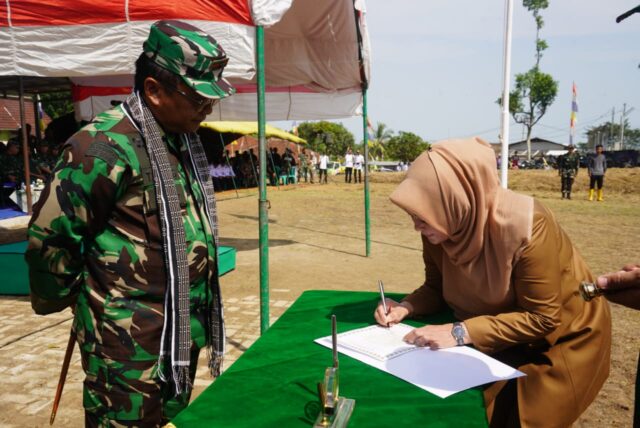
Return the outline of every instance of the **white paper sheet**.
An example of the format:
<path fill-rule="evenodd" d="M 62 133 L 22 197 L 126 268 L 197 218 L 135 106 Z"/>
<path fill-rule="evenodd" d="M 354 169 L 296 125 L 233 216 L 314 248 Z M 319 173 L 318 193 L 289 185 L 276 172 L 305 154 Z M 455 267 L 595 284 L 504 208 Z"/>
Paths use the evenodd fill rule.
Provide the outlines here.
<path fill-rule="evenodd" d="M 406 351 L 407 344 L 398 343 L 395 338 L 400 332 L 409 331 L 414 328 L 403 323 L 393 327 L 395 335 L 390 335 L 388 329 L 381 327 L 376 329 L 371 326 L 338 334 L 338 352 L 349 356 L 413 384 L 442 398 L 482 384 L 524 376 L 525 374 L 490 357 L 470 347 L 462 346 L 433 351 L 427 348 L 413 347 L 413 350 Z M 331 335 L 314 340 L 320 345 L 331 348 L 332 344 Z M 358 351 L 354 343 L 362 349 Z M 341 372 L 341 376 L 349 375 Z M 405 347 L 399 352 L 399 347 Z"/>

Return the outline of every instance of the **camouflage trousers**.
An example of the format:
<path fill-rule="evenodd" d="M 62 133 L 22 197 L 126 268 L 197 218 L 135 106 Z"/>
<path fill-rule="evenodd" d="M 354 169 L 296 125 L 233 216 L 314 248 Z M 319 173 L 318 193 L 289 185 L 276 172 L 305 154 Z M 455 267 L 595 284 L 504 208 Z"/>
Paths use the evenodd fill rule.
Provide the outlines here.
<path fill-rule="evenodd" d="M 561 176 L 561 190 L 564 198 L 565 195 L 570 195 L 570 194 L 572 190 L 572 186 L 575 178 L 574 174 L 570 173 L 565 173 L 563 172 Z"/>
<path fill-rule="evenodd" d="M 85 410 L 85 427 L 159 427 L 166 424 L 188 405 L 190 398 L 190 392 L 176 396 L 174 384 L 161 382 L 158 376 L 158 360 L 124 361 L 103 358 L 81 350 L 83 368 L 86 374 L 83 393 L 83 403 Z M 192 345 L 191 354 L 190 377 L 193 384 L 200 349 Z"/>

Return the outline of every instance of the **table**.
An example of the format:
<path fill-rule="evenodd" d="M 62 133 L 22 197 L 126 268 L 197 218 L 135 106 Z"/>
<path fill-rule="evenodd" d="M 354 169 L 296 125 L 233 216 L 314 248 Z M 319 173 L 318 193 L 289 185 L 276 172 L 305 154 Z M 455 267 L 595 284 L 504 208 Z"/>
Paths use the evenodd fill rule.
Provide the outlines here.
<path fill-rule="evenodd" d="M 313 290 L 305 292 L 239 359 L 171 422 L 178 428 L 212 427 L 310 427 L 320 409 L 315 385 L 323 379 L 324 369 L 332 364 L 331 350 L 314 343 L 314 339 L 331 334 L 331 314 L 336 314 L 339 333 L 371 324 L 373 320 L 373 311 L 379 301 L 379 293 Z M 348 427 L 487 427 L 481 388 L 476 388 L 442 399 L 397 378 L 344 355 L 340 355 L 340 392 L 342 396 L 355 399 L 356 404 Z M 443 323 L 452 321 L 452 315 L 448 313 L 428 318 L 428 322 Z M 389 297 L 397 299 L 401 297 L 390 293 Z M 418 326 L 424 323 L 406 322 Z"/>
<path fill-rule="evenodd" d="M 28 242 L 25 241 L 0 245 L 0 272 L 4 274 L 4 279 L 0 284 L 0 295 L 29 295 L 29 280 L 28 267 L 24 258 L 24 254 L 26 250 Z M 236 248 L 225 246 L 218 247 L 218 261 L 219 277 L 235 269 L 236 261 Z"/>

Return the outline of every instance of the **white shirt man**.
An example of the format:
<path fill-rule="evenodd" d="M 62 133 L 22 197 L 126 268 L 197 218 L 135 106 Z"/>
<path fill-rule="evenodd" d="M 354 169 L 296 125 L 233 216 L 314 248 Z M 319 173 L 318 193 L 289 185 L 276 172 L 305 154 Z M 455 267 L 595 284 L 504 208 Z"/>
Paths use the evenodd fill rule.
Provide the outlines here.
<path fill-rule="evenodd" d="M 322 169 L 326 170 L 328 165 L 329 157 L 325 154 L 324 154 L 320 156 L 320 160 L 319 164 L 321 165 L 319 167 L 322 171 Z"/>
<path fill-rule="evenodd" d="M 319 184 L 325 183 L 326 185 L 327 181 L 327 166 L 329 161 L 329 157 L 325 154 L 320 155 L 319 168 Z M 324 182 L 323 179 L 323 174 L 324 176 Z"/>
<path fill-rule="evenodd" d="M 346 153 L 345 158 L 345 167 L 350 168 L 352 168 L 354 165 L 354 156 L 351 152 L 350 150 Z"/>

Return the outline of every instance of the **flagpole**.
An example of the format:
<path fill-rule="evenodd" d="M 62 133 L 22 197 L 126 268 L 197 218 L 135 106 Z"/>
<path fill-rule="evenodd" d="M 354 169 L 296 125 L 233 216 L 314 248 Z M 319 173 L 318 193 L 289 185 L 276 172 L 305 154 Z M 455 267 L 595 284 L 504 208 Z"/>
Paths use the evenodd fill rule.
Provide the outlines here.
<path fill-rule="evenodd" d="M 513 0 L 505 0 L 505 31 L 504 50 L 503 91 L 502 95 L 501 134 L 501 186 L 506 189 L 508 186 L 508 156 L 509 134 L 509 102 L 511 55 L 512 21 Z"/>
<path fill-rule="evenodd" d="M 572 82 L 572 105 L 570 119 L 570 127 L 569 144 L 574 146 L 575 129 L 575 125 L 577 118 L 578 107 L 577 102 L 577 91 L 576 87 L 575 82 Z"/>

